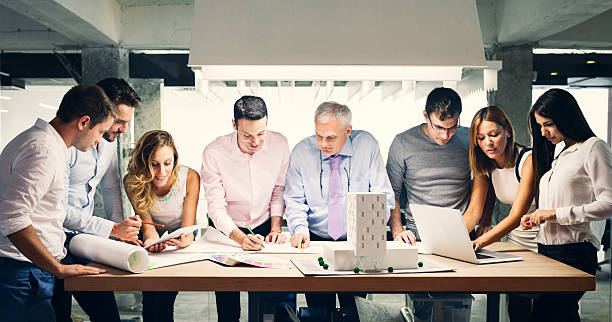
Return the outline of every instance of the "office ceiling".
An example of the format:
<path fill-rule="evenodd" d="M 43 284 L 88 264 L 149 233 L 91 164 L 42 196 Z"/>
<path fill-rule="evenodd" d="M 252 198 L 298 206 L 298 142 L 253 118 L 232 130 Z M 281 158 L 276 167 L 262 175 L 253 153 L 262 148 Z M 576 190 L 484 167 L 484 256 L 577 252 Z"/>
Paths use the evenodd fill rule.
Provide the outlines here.
<path fill-rule="evenodd" d="M 67 0 L 0 0 L 0 49 L 7 51 L 31 51 L 78 50 L 86 46 L 121 46 L 132 50 L 155 49 L 188 49 L 190 45 L 193 4 L 193 0 L 99 0 L 95 1 Z M 476 0 L 485 46 L 527 44 L 542 48 L 612 49 L 612 0 Z M 234 1 L 239 5 L 256 5 L 257 1 L 219 0 L 224 1 Z M 404 0 L 386 0 L 385 5 Z M 411 41 L 408 39 L 401 39 L 397 41 Z"/>

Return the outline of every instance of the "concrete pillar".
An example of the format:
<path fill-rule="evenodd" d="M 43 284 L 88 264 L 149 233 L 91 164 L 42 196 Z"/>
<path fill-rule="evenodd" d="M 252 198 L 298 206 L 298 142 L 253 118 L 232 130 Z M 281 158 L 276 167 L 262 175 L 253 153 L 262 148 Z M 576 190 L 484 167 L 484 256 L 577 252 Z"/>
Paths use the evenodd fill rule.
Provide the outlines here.
<path fill-rule="evenodd" d="M 127 49 L 118 47 L 91 47 L 87 48 L 83 48 L 81 52 L 82 68 L 82 84 L 94 84 L 100 80 L 109 77 L 121 78 L 127 80 L 129 77 L 129 52 Z"/>
<path fill-rule="evenodd" d="M 82 67 L 82 84 L 94 84 L 105 78 L 112 77 L 124 79 L 129 82 L 129 53 L 127 49 L 116 47 L 92 47 L 90 48 L 83 48 L 81 53 Z M 124 217 L 130 216 L 133 212 L 132 208 L 123 188 L 122 179 L 125 174 L 127 169 L 128 155 L 127 151 L 132 141 L 131 133 L 134 131 L 129 130 L 118 137 L 117 151 L 119 158 L 119 176 L 122 188 L 123 206 Z M 94 216 L 106 217 L 104 209 L 103 198 L 98 188 L 94 198 Z M 129 126 L 132 127 L 134 122 L 131 122 Z"/>
<path fill-rule="evenodd" d="M 503 65 L 502 69 L 498 73 L 498 87 L 497 91 L 490 92 L 487 97 L 488 104 L 500 106 L 509 117 L 515 132 L 517 142 L 530 146 L 531 142 L 528 125 L 528 113 L 532 105 L 533 54 L 531 46 L 517 46 L 515 47 L 499 47 L 487 50 L 487 59 L 497 60 L 501 60 Z"/>
<path fill-rule="evenodd" d="M 141 106 L 135 110 L 134 121 L 134 142 L 137 142 L 141 138 L 143 134 L 151 130 L 161 129 L 161 88 L 163 85 L 163 79 L 131 79 L 130 82 L 132 86 L 140 96 L 142 100 Z"/>
<path fill-rule="evenodd" d="M 532 105 L 533 49 L 531 45 L 522 45 L 524 46 L 502 47 L 497 47 L 486 49 L 486 55 L 488 60 L 501 60 L 503 65 L 502 69 L 498 73 L 498 89 L 487 94 L 487 103 L 490 105 L 496 105 L 503 109 L 510 119 L 515 132 L 515 141 L 524 145 L 531 146 L 531 137 L 529 132 L 528 117 L 528 113 Z M 512 207 L 496 202 L 495 208 L 492 218 L 492 223 L 495 224 L 505 218 Z"/>

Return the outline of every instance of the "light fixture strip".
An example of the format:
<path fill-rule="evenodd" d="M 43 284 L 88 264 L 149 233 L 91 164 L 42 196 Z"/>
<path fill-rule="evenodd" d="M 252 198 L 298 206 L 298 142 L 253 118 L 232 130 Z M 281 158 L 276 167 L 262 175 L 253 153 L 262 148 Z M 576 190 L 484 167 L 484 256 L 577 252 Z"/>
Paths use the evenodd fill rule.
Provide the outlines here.
<path fill-rule="evenodd" d="M 202 78 L 206 80 L 218 81 L 239 80 L 249 80 L 272 81 L 284 80 L 303 81 L 319 80 L 342 81 L 403 81 L 407 80 L 424 81 L 461 81 L 462 67 L 458 66 L 371 66 L 349 65 L 203 65 L 205 66 L 190 66 L 194 68 L 201 67 Z"/>

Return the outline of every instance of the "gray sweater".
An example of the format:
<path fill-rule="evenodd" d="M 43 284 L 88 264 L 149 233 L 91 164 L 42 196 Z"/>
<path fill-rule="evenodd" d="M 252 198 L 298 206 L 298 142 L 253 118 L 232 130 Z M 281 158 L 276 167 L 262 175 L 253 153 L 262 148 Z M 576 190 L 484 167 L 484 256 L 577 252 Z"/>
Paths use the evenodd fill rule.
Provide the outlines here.
<path fill-rule="evenodd" d="M 408 204 L 412 203 L 453 208 L 465 211 L 469 202 L 471 190 L 471 175 L 469 167 L 469 128 L 459 127 L 454 135 L 447 144 L 441 146 L 436 143 L 424 133 L 420 125 L 409 129 L 395 136 L 389 151 L 386 169 L 397 200 L 407 200 Z M 412 215 L 408 207 L 406 207 L 407 228 L 418 234 Z M 402 187 L 405 188 L 406 195 L 401 198 Z"/>

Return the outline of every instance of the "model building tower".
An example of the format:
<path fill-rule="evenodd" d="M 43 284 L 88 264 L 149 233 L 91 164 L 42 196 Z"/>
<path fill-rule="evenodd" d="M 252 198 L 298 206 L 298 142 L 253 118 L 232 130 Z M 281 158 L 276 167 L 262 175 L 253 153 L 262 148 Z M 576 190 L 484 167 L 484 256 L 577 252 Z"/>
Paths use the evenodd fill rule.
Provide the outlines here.
<path fill-rule="evenodd" d="M 348 244 L 354 251 L 355 256 L 385 256 L 387 252 L 386 237 L 387 232 L 386 225 L 386 216 L 387 212 L 386 205 L 386 195 L 382 193 L 362 192 L 349 192 L 347 195 L 346 205 L 347 209 L 347 240 Z"/>

